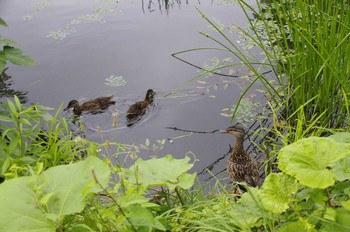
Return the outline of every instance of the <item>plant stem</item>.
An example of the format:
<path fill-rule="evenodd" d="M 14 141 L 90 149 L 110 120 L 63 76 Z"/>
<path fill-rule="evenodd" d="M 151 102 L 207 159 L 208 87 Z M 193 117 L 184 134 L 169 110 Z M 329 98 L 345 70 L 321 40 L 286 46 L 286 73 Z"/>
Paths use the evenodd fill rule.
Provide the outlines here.
<path fill-rule="evenodd" d="M 182 196 L 181 197 L 181 193 L 179 191 L 178 187 L 175 187 L 175 191 L 179 199 L 182 206 L 185 206 L 185 202 Z"/>
<path fill-rule="evenodd" d="M 327 197 L 327 205 L 332 208 L 333 208 L 333 206 L 331 202 L 330 195 L 327 187 L 325 190 L 324 188 L 324 191 Z"/>

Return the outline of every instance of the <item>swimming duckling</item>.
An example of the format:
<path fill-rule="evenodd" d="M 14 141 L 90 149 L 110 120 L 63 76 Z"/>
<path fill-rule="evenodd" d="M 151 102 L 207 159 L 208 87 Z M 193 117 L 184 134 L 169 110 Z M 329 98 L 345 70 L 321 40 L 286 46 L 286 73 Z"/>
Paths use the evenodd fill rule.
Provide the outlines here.
<path fill-rule="evenodd" d="M 80 114 L 85 111 L 85 112 L 94 113 L 98 113 L 105 110 L 111 105 L 115 104 L 115 101 L 112 101 L 113 96 L 111 95 L 112 96 L 101 97 L 85 102 L 81 105 L 78 104 L 80 103 L 76 100 L 71 100 L 68 104 L 68 106 L 63 110 L 65 111 L 69 109 L 69 108 L 73 108 L 73 110 L 74 114 L 78 115 L 82 115 Z"/>
<path fill-rule="evenodd" d="M 126 117 L 129 122 L 144 114 L 146 111 L 148 106 L 153 103 L 155 93 L 152 89 L 148 89 L 144 100 L 136 102 L 136 103 L 130 106 L 126 114 Z"/>

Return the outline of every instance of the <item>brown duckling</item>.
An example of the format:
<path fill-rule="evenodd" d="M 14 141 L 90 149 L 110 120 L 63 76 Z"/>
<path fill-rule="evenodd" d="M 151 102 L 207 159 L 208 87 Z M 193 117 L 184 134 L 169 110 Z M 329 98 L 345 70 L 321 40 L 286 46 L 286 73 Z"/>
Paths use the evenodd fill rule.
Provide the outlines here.
<path fill-rule="evenodd" d="M 78 104 L 80 103 L 76 100 L 71 100 L 68 104 L 68 106 L 63 110 L 65 111 L 69 109 L 69 108 L 73 108 L 74 115 L 75 114 L 80 116 L 83 111 L 91 113 L 97 113 L 105 110 L 111 105 L 115 104 L 115 101 L 112 101 L 113 96 L 111 95 L 112 96 L 101 97 L 85 102 L 81 105 Z"/>
<path fill-rule="evenodd" d="M 135 119 L 140 116 L 144 114 L 146 111 L 148 106 L 153 103 L 155 93 L 152 89 L 148 89 L 145 97 L 144 100 L 136 102 L 136 103 L 130 106 L 126 114 L 127 120 L 129 121 Z"/>
<path fill-rule="evenodd" d="M 260 182 L 260 178 L 259 173 L 257 162 L 250 156 L 244 148 L 243 143 L 245 134 L 245 130 L 241 127 L 236 125 L 229 127 L 225 130 L 219 130 L 224 134 L 233 134 L 236 138 L 236 142 L 232 150 L 232 152 L 227 161 L 227 171 L 231 182 L 246 182 L 250 186 L 254 187 L 259 186 Z"/>

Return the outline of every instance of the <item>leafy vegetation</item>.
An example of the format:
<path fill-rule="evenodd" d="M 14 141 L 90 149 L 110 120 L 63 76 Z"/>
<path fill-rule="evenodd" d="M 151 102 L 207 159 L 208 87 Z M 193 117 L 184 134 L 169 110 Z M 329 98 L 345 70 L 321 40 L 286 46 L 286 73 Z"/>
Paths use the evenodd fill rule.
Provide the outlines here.
<path fill-rule="evenodd" d="M 15 41 L 8 39 L 3 38 L 1 34 L 0 36 L 0 45 L 2 45 L 2 49 L 0 51 L 0 74 L 5 70 L 7 61 L 8 62 L 10 62 L 16 65 L 23 65 L 27 66 L 36 65 L 36 62 L 29 57 L 22 54 L 22 50 L 18 48 L 16 48 L 18 45 Z M 0 26 L 4 27 L 8 27 L 8 26 L 5 21 L 1 18 L 0 19 Z"/>
<path fill-rule="evenodd" d="M 0 104 L 0 157 L 1 177 L 5 183 L 0 184 L 0 196 L 3 201 L 0 207 L 0 230 L 13 231 L 228 231 L 350 231 L 350 133 L 345 132 L 337 133 L 327 128 L 346 126 L 349 113 L 348 99 L 349 35 L 349 7 L 346 1 L 341 1 L 336 4 L 325 2 L 294 0 L 296 1 L 273 1 L 267 6 L 257 3 L 256 9 L 243 1 L 239 1 L 247 16 L 252 12 L 256 19 L 250 21 L 251 31 L 239 28 L 248 40 L 246 45 L 259 46 L 266 56 L 262 59 L 242 52 L 238 46 L 230 40 L 221 24 L 214 23 L 201 13 L 222 39 L 216 39 L 210 35 L 202 33 L 221 46 L 219 50 L 228 52 L 239 59 L 243 64 L 230 64 L 231 59 L 226 59 L 222 62 L 217 60 L 213 66 L 209 66 L 195 79 L 214 72 L 221 73 L 223 69 L 246 65 L 250 71 L 249 82 L 240 99 L 242 105 L 236 104 L 233 109 L 224 109 L 223 114 L 234 117 L 239 116 L 238 110 L 245 105 L 250 107 L 257 106 L 253 101 L 246 101 L 245 95 L 258 82 L 262 83 L 269 98 L 267 103 L 271 110 L 274 124 L 269 133 L 270 158 L 276 162 L 279 173 L 268 173 L 261 189 L 244 186 L 248 190 L 241 195 L 231 194 L 231 187 L 224 186 L 219 179 L 215 183 L 195 184 L 196 173 L 190 173 L 193 163 L 190 158 L 176 159 L 169 154 L 162 157 L 145 160 L 137 158 L 139 150 L 116 141 L 99 144 L 84 139 L 81 133 L 70 131 L 66 119 L 59 117 L 60 107 L 53 116 L 49 113 L 50 109 L 39 105 L 23 106 L 17 97 Z M 0 53 L 0 62 L 26 62 L 22 55 L 7 44 Z M 147 139 L 140 148 L 160 152 L 165 140 L 157 141 L 158 145 L 151 146 Z M 125 155 L 133 163 L 120 162 L 121 155 Z M 240 120 L 250 116 L 249 112 L 241 112 Z M 4 21 L 0 20 L 1 26 L 7 26 Z M 268 77 L 264 75 L 268 72 L 274 73 Z M 110 82 L 123 80 L 111 78 Z M 115 157 L 115 162 L 107 157 Z"/>
<path fill-rule="evenodd" d="M 126 151 L 119 143 L 96 144 L 66 131 L 65 120 L 57 117 L 51 117 L 46 108 L 36 105 L 23 107 L 15 97 L 14 102 L 9 100 L 3 106 L 1 119 L 5 122 L 1 128 L 3 140 L 1 144 L 2 153 L 7 155 L 1 157 L 2 174 L 6 181 L 0 185 L 0 195 L 4 202 L 0 208 L 0 227 L 9 231 L 20 231 L 24 228 L 39 231 L 166 231 L 205 231 L 293 231 L 297 229 L 304 231 L 328 230 L 335 227 L 339 231 L 347 231 L 350 227 L 347 220 L 350 216 L 350 170 L 348 166 L 350 159 L 350 133 L 338 133 L 328 137 L 309 137 L 284 147 L 278 151 L 278 167 L 282 172 L 269 174 L 260 189 L 247 187 L 247 192 L 240 196 L 235 195 L 218 181 L 211 187 L 199 184 L 194 187 L 196 174 L 188 173 L 193 166 L 189 157 L 177 160 L 170 155 L 149 160 L 137 159 L 129 168 L 120 163 L 111 163 L 102 152 L 114 146 L 121 150 L 115 154 L 116 158 Z M 43 140 L 35 138 L 40 135 L 49 136 Z M 45 124 L 49 133 L 42 129 Z M 61 159 L 54 159 L 60 153 Z"/>
<path fill-rule="evenodd" d="M 348 178 L 341 178 L 349 174 L 349 169 L 344 166 L 350 156 L 350 144 L 339 140 L 350 139 L 350 133 L 344 133 L 324 138 L 316 137 L 306 138 L 285 147 L 279 151 L 278 157 L 280 161 L 279 166 L 282 172 L 269 174 L 260 189 L 249 188 L 238 200 L 231 194 L 223 194 L 224 191 L 213 199 L 203 199 L 182 210 L 178 210 L 174 218 L 178 218 L 181 228 L 192 228 L 188 231 L 206 230 L 211 231 L 318 231 L 329 231 L 333 227 L 340 231 L 346 231 L 350 229 L 350 224 L 346 220 L 350 215 L 349 209 L 347 205 L 350 196 L 349 191 L 350 183 Z M 317 162 L 321 157 L 325 157 L 323 161 Z M 343 174 L 337 174 L 340 169 Z M 327 154 L 327 158 L 323 155 Z"/>

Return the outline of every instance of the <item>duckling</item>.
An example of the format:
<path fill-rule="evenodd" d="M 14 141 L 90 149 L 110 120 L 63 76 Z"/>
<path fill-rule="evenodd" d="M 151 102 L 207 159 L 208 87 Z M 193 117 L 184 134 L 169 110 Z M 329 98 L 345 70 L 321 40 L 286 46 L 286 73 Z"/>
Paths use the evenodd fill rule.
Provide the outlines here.
<path fill-rule="evenodd" d="M 234 134 L 236 138 L 236 142 L 232 150 L 232 152 L 227 161 L 227 171 L 231 182 L 246 182 L 250 186 L 254 187 L 259 186 L 260 179 L 258 167 L 257 163 L 247 152 L 244 148 L 243 143 L 245 134 L 245 130 L 241 127 L 236 125 L 237 126 L 231 126 L 224 130 L 219 130 L 224 134 Z"/>
<path fill-rule="evenodd" d="M 85 102 L 81 105 L 78 104 L 80 103 L 76 100 L 71 100 L 68 104 L 68 106 L 63 110 L 65 111 L 69 109 L 69 108 L 73 108 L 73 110 L 74 114 L 79 115 L 84 111 L 91 113 L 97 113 L 107 109 L 109 106 L 115 104 L 115 101 L 112 101 L 113 96 L 111 95 L 112 96 L 101 97 Z"/>
<path fill-rule="evenodd" d="M 155 93 L 152 89 L 148 89 L 145 97 L 144 100 L 136 102 L 135 104 L 131 105 L 127 111 L 126 116 L 128 121 L 130 121 L 137 118 L 145 113 L 148 106 L 153 103 Z"/>

